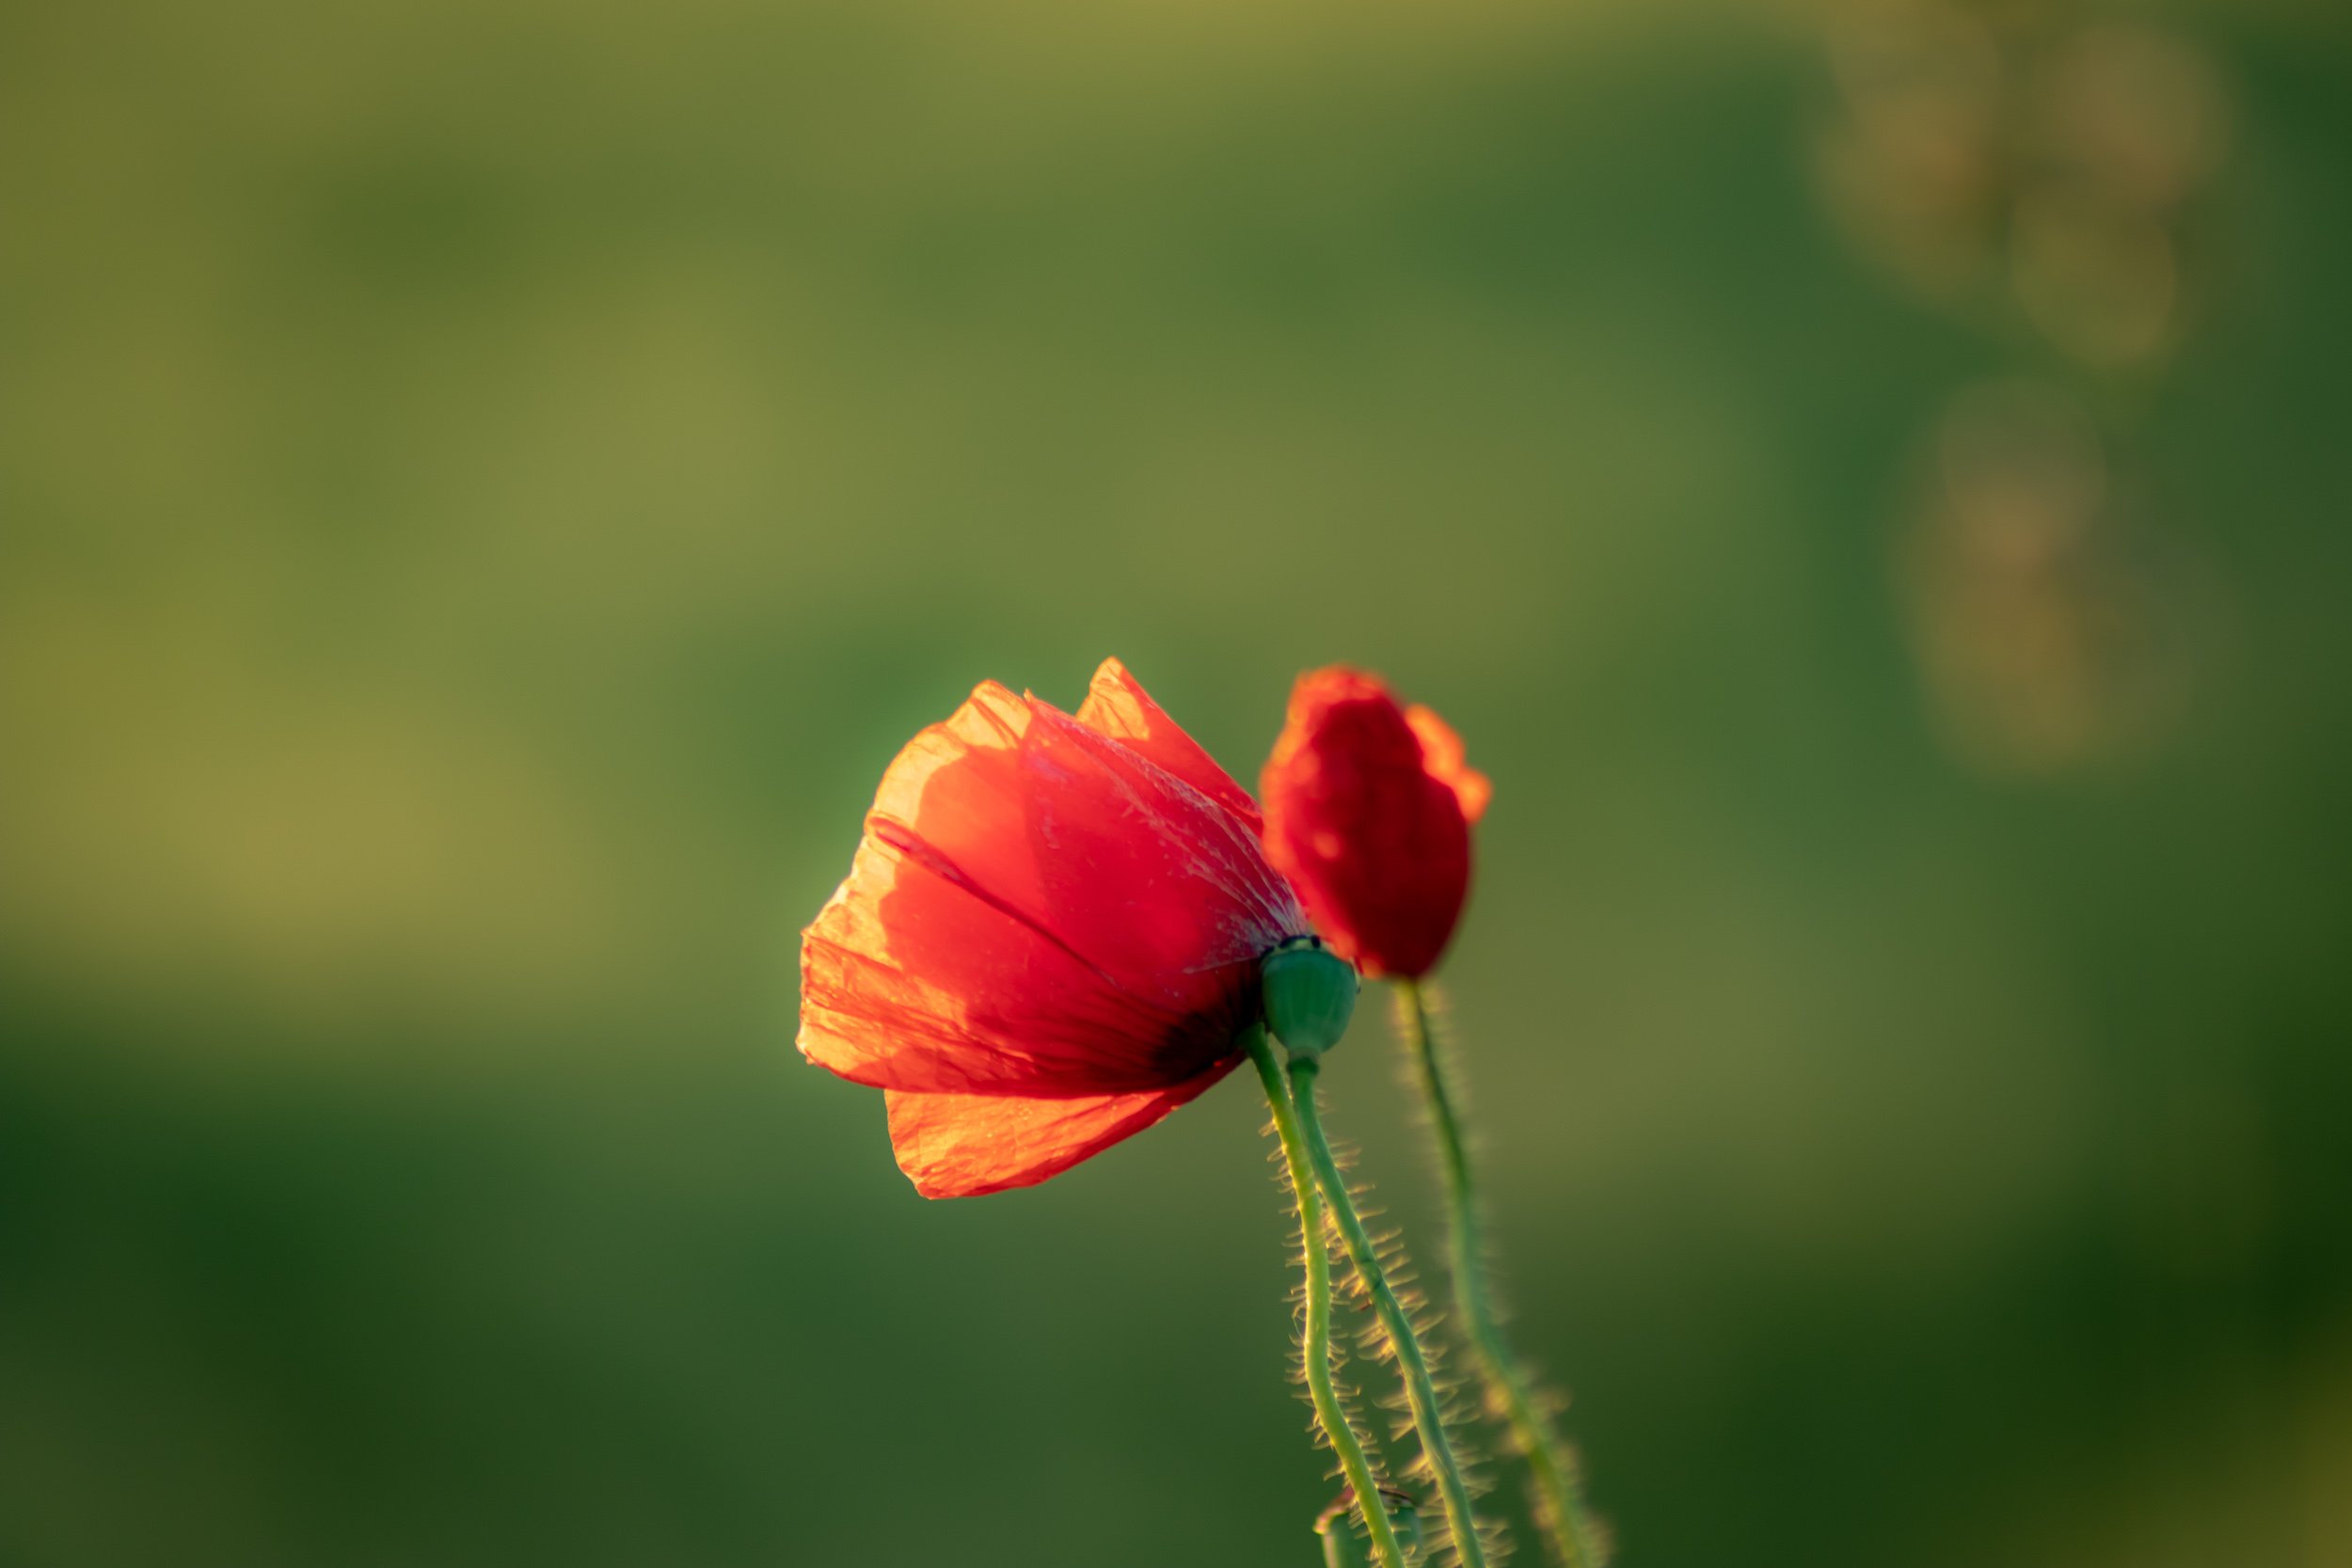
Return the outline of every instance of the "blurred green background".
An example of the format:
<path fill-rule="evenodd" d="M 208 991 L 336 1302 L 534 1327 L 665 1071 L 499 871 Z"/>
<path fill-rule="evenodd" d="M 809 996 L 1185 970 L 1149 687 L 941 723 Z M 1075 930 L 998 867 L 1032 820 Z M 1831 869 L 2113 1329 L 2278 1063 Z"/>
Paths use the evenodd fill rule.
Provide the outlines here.
<path fill-rule="evenodd" d="M 1246 1079 L 1072 1176 L 1023 1196 L 927 1206 L 891 1167 L 878 1100 L 792 1053 L 796 934 L 846 868 L 870 789 L 898 744 L 991 675 L 1069 705 L 1112 652 L 1243 779 L 1254 778 L 1297 669 L 1357 660 L 1449 714 L 1496 784 L 1476 901 L 1448 972 L 1525 1346 L 1569 1386 L 1594 1493 L 1638 1568 L 2327 1568 L 2352 1560 L 2351 441 L 2352 40 L 2333 8 L 2216 4 L 2109 13 L 2170 41 L 2111 56 L 2148 125 L 2044 85 L 2075 8 L 1562 3 L 375 3 L 15 1 L 0 18 L 0 1563 L 1306 1565 L 1324 1488 L 1285 1367 L 1285 1232 Z M 1375 1005 L 1327 1074 L 1334 1117 L 1427 1257 L 1433 1207 Z M 2121 182 L 2037 206 L 2044 122 L 2124 128 Z"/>

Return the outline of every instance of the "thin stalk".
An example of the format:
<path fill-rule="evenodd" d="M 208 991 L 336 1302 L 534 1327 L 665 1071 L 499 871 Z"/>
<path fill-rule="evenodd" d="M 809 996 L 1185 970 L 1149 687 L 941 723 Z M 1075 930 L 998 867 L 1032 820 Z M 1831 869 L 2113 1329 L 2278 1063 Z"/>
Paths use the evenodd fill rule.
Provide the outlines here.
<path fill-rule="evenodd" d="M 1412 1418 L 1433 1474 L 1461 1568 L 1486 1568 L 1484 1549 L 1467 1486 L 1443 1424 L 1442 1414 L 1424 1354 L 1408 1316 L 1387 1277 L 1375 1246 L 1357 1212 L 1343 1176 L 1322 1131 L 1315 1094 L 1319 1065 L 1312 1057 L 1294 1056 L 1289 1065 L 1295 1108 L 1317 1178 L 1350 1258 L 1394 1348 Z"/>
<path fill-rule="evenodd" d="M 1365 1452 L 1348 1418 L 1333 1379 L 1331 1337 L 1332 1295 L 1323 1214 L 1315 1176 L 1289 1089 L 1263 1027 L 1252 1027 L 1245 1040 L 1268 1100 L 1300 1214 L 1306 1285 L 1304 1365 L 1311 1399 L 1319 1426 L 1337 1456 L 1367 1529 L 1378 1568 L 1410 1568 L 1388 1515 Z"/>
<path fill-rule="evenodd" d="M 1418 980 L 1396 979 L 1399 1026 L 1405 1036 L 1438 1152 L 1449 1214 L 1449 1263 L 1455 1308 L 1480 1371 L 1488 1408 L 1505 1423 L 1531 1473 L 1533 1513 L 1561 1568 L 1603 1568 L 1608 1557 L 1605 1541 L 1583 1501 L 1576 1457 L 1553 1429 L 1502 1333 L 1486 1277 L 1482 1211 L 1460 1120 L 1432 1036 L 1426 995 Z"/>

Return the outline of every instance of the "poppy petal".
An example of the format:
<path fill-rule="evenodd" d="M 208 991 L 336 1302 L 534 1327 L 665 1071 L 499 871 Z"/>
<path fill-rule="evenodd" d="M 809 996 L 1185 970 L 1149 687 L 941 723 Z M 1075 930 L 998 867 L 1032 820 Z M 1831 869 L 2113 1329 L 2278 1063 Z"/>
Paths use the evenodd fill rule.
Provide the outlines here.
<path fill-rule="evenodd" d="M 1261 815 L 1255 800 L 1157 705 L 1119 658 L 1106 658 L 1093 676 L 1088 695 L 1074 716 L 1078 722 L 1124 744 L 1241 818 L 1254 835 L 1261 828 Z"/>
<path fill-rule="evenodd" d="M 1217 1063 L 1185 1082 L 1157 1090 L 1068 1099 L 892 1092 L 886 1095 L 890 1132 L 897 1161 L 922 1196 L 932 1198 L 975 1196 L 1037 1184 L 1148 1128 L 1217 1082 L 1235 1065 L 1237 1058 Z"/>

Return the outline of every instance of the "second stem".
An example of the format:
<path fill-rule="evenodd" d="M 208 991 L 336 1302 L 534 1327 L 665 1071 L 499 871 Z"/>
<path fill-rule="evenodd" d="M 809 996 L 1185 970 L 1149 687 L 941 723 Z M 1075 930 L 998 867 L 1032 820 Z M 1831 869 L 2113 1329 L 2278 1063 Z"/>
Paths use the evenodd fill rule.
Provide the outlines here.
<path fill-rule="evenodd" d="M 1601 1568 L 1607 1557 L 1604 1542 L 1584 1507 L 1574 1455 L 1555 1433 L 1504 1338 L 1498 1312 L 1487 1289 L 1480 1207 L 1459 1116 L 1433 1037 L 1426 996 L 1418 980 L 1397 980 L 1398 1011 L 1438 1151 L 1450 1218 L 1450 1269 L 1458 1319 L 1480 1369 L 1489 1408 L 1503 1419 L 1532 1473 L 1534 1511 L 1554 1556 L 1564 1568 Z"/>

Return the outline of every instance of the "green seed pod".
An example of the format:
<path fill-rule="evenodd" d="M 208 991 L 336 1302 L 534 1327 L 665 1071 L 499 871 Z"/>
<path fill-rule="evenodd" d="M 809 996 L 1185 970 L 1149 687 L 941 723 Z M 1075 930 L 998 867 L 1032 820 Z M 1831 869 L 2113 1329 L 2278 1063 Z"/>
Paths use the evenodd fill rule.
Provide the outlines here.
<path fill-rule="evenodd" d="M 1287 941 L 1262 960 L 1263 997 L 1267 1025 L 1293 1056 L 1315 1058 L 1341 1039 L 1352 1017 L 1359 984 L 1355 968 L 1314 937 L 1302 937 Z"/>
<path fill-rule="evenodd" d="M 1343 1502 L 1327 1511 L 1316 1520 L 1315 1529 L 1323 1544 L 1325 1568 L 1373 1568 L 1368 1544 L 1360 1539 L 1350 1518 L 1350 1510 Z"/>
<path fill-rule="evenodd" d="M 1351 1492 L 1344 1492 L 1315 1519 L 1314 1530 L 1322 1540 L 1326 1568 L 1375 1568 L 1374 1556 L 1361 1526 L 1355 1522 Z M 1400 1543 L 1406 1546 L 1409 1558 L 1417 1560 L 1421 1544 L 1418 1511 L 1408 1495 L 1383 1487 L 1378 1495 Z"/>

